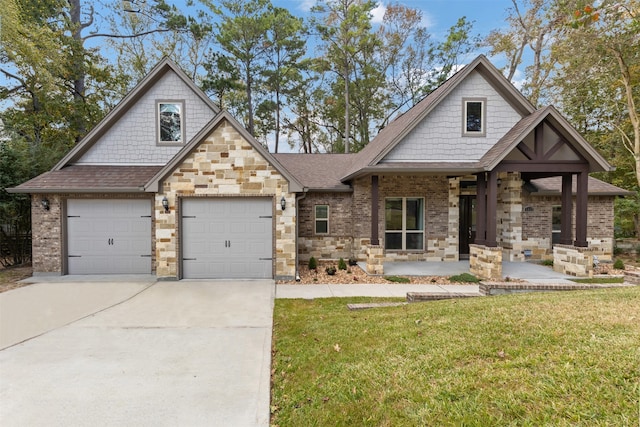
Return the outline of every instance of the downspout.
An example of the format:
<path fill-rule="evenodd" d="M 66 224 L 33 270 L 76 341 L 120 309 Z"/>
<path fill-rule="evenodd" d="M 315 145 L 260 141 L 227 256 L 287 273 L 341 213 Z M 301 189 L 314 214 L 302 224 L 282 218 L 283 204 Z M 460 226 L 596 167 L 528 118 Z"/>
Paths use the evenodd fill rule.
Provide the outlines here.
<path fill-rule="evenodd" d="M 298 282 L 301 280 L 299 273 L 299 252 L 298 248 L 299 242 L 299 226 L 300 222 L 299 205 L 299 201 L 305 198 L 308 188 L 304 187 L 302 195 L 296 195 L 296 228 L 295 251 L 295 281 Z"/>

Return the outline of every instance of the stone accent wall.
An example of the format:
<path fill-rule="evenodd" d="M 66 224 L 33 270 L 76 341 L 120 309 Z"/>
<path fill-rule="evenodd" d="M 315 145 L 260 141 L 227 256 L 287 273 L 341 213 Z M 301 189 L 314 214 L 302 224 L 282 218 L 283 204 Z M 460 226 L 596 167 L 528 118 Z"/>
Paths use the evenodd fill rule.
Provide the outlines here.
<path fill-rule="evenodd" d="M 489 247 L 481 245 L 471 244 L 470 247 L 470 273 L 482 279 L 491 280 L 502 280 L 502 248 L 498 247 Z"/>
<path fill-rule="evenodd" d="M 274 202 L 274 230 L 273 234 L 275 242 L 274 257 L 274 275 L 275 279 L 294 278 L 296 269 L 295 257 L 296 220 L 295 194 L 289 193 L 287 180 L 261 156 L 234 128 L 231 124 L 225 121 L 220 124 L 173 172 L 162 184 L 162 190 L 155 198 L 156 237 L 157 277 L 162 278 L 179 278 L 179 255 L 180 233 L 178 220 L 180 216 L 178 200 L 183 197 L 223 197 L 262 196 L 271 197 Z M 161 201 L 165 195 L 169 201 L 171 211 L 165 215 Z M 283 212 L 278 205 L 282 196 L 286 199 L 287 209 Z"/>
<path fill-rule="evenodd" d="M 32 194 L 31 199 L 32 243 L 32 264 L 34 276 L 45 275 L 63 275 L 63 257 L 62 253 L 63 241 L 63 203 L 60 195 L 50 194 Z M 41 201 L 44 198 L 48 199 L 50 208 L 48 211 L 42 208 Z"/>
<path fill-rule="evenodd" d="M 312 256 L 317 259 L 332 260 L 337 260 L 341 258 L 347 260 L 353 256 L 354 252 L 353 238 L 346 236 L 341 237 L 317 236 L 312 237 L 300 237 L 298 244 L 299 262 L 307 262 Z"/>
<path fill-rule="evenodd" d="M 523 261 L 524 257 L 522 235 L 522 183 L 519 173 L 515 172 L 500 173 L 499 177 L 502 181 L 498 191 L 497 222 L 497 231 L 498 243 L 504 250 L 503 255 L 507 261 Z"/>
<path fill-rule="evenodd" d="M 523 249 L 534 247 L 544 248 L 546 252 L 541 258 L 548 257 L 552 254 L 551 244 L 552 226 L 552 207 L 561 205 L 561 196 L 539 196 L 531 195 L 524 192 L 523 197 L 523 208 L 522 219 L 523 228 L 522 232 L 523 244 Z M 612 259 L 613 250 L 614 222 L 614 197 L 606 196 L 588 196 L 587 239 L 590 245 L 596 247 L 602 252 L 599 256 L 603 261 Z M 575 198 L 574 196 L 572 212 L 572 238 L 575 239 Z"/>
<path fill-rule="evenodd" d="M 602 250 L 594 248 L 585 248 L 568 245 L 562 245 L 556 244 L 553 249 L 554 261 L 553 270 L 568 275 L 580 277 L 592 277 L 594 268 L 593 263 L 594 255 L 601 257 L 603 254 Z"/>
<path fill-rule="evenodd" d="M 375 274 L 380 275 L 384 274 L 384 270 L 383 263 L 385 259 L 384 250 L 383 246 L 375 245 L 371 245 L 367 247 L 366 270 L 368 274 Z"/>
<path fill-rule="evenodd" d="M 448 227 L 447 236 L 444 242 L 444 261 L 459 261 L 459 252 L 460 208 L 459 204 L 461 191 L 460 186 L 460 178 L 452 178 L 447 181 L 449 181 L 448 202 L 449 206 L 448 213 Z"/>

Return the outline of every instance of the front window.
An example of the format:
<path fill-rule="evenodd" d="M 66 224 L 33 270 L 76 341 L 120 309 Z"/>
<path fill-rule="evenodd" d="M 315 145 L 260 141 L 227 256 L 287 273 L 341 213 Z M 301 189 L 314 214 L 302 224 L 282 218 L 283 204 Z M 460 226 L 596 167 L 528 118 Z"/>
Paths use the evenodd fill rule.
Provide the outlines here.
<path fill-rule="evenodd" d="M 329 230 L 329 205 L 315 205 L 315 234 L 328 234 Z"/>
<path fill-rule="evenodd" d="M 165 102 L 158 102 L 157 105 L 158 135 L 158 143 L 183 143 L 184 139 L 184 107 L 183 102 L 169 101 Z"/>
<path fill-rule="evenodd" d="M 385 201 L 385 249 L 392 250 L 424 250 L 424 198 L 387 198 Z"/>
<path fill-rule="evenodd" d="M 464 105 L 463 135 L 468 136 L 484 136 L 485 132 L 485 124 L 486 120 L 485 115 L 485 107 L 486 101 L 483 99 L 465 99 L 463 103 Z"/>

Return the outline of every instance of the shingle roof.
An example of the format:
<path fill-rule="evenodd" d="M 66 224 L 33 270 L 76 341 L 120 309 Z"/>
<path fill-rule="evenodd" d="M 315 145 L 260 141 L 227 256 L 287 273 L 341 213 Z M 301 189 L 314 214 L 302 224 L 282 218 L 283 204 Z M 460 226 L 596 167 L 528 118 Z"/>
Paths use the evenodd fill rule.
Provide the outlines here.
<path fill-rule="evenodd" d="M 529 181 L 536 191 L 531 192 L 530 194 L 535 196 L 556 195 L 561 195 L 562 177 L 551 177 L 535 179 Z M 589 177 L 588 184 L 588 195 L 623 196 L 629 196 L 634 194 L 633 192 L 625 190 L 611 184 L 602 181 L 592 177 Z M 572 194 L 576 194 L 577 188 L 577 180 L 572 180 Z"/>
<path fill-rule="evenodd" d="M 84 192 L 144 192 L 144 186 L 163 166 L 117 166 L 95 165 L 72 165 L 59 170 L 49 171 L 7 191 L 14 193 L 39 193 L 64 192 L 75 193 Z"/>
<path fill-rule="evenodd" d="M 285 168 L 305 187 L 311 190 L 320 189 L 334 191 L 349 191 L 351 187 L 341 182 L 341 178 L 344 173 L 357 158 L 357 154 L 273 154 L 273 157 Z"/>

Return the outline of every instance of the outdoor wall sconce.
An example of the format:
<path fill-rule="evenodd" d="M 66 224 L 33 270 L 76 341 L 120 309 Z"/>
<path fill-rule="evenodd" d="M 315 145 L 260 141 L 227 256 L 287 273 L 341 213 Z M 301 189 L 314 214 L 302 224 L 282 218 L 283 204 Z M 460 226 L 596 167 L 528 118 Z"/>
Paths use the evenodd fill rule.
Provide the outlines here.
<path fill-rule="evenodd" d="M 44 210 L 49 211 L 50 207 L 50 204 L 48 199 L 47 198 L 43 198 L 41 201 L 41 205 Z"/>
<path fill-rule="evenodd" d="M 162 205 L 165 211 L 165 213 L 169 213 L 169 204 L 168 200 L 165 195 L 162 200 Z"/>
<path fill-rule="evenodd" d="M 502 179 L 501 178 L 497 178 L 497 185 L 498 187 L 501 186 L 502 182 Z"/>
<path fill-rule="evenodd" d="M 286 201 L 283 195 L 280 201 L 280 203 L 282 211 L 285 211 L 286 207 Z"/>

